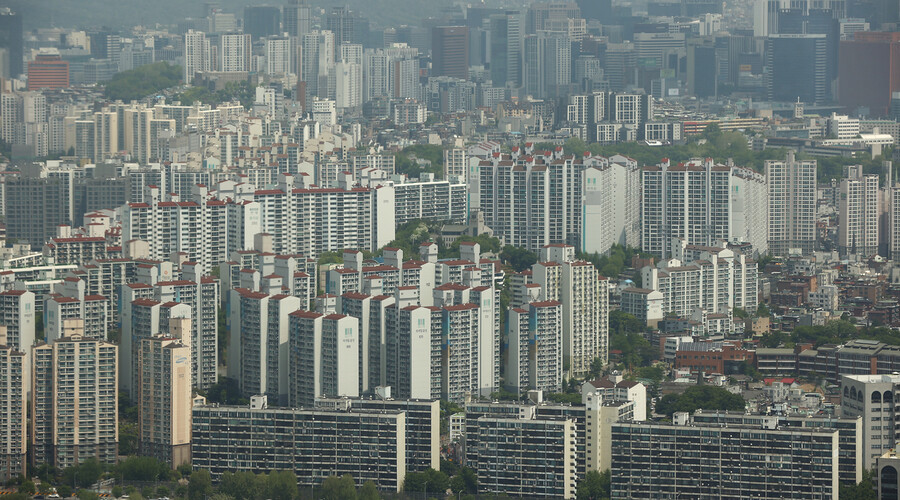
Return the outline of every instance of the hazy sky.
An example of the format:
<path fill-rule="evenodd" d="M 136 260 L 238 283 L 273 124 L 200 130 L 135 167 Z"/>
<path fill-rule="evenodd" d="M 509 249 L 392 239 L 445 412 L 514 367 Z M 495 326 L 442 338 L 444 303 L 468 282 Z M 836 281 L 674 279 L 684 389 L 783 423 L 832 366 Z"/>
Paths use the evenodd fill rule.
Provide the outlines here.
<path fill-rule="evenodd" d="M 202 17 L 204 0 L 0 0 L 0 4 L 8 5 L 15 10 L 23 13 L 26 31 L 38 27 L 93 27 L 106 26 L 117 27 L 139 25 L 151 26 L 156 23 L 173 24 L 186 17 Z M 441 5 L 453 4 L 451 0 L 312 0 L 311 6 L 327 8 L 335 5 L 348 5 L 382 24 L 395 20 L 395 24 L 413 23 L 438 11 Z M 244 5 L 284 5 L 284 0 L 257 1 L 247 0 L 219 0 L 219 4 L 228 12 L 232 12 L 241 17 Z"/>

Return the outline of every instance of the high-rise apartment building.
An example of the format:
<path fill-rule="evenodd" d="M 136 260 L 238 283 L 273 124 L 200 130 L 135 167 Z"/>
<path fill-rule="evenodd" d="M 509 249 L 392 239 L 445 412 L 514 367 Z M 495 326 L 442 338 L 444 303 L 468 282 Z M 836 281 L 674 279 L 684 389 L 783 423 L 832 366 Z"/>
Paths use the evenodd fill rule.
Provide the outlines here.
<path fill-rule="evenodd" d="M 220 44 L 219 49 L 219 59 L 218 70 L 222 72 L 249 72 L 251 68 L 251 34 L 224 34 L 219 37 Z"/>
<path fill-rule="evenodd" d="M 329 73 L 334 69 L 336 44 L 334 32 L 315 30 L 303 35 L 301 46 L 301 65 L 299 78 L 306 83 L 307 102 L 312 102 L 312 97 L 327 98 Z"/>
<path fill-rule="evenodd" d="M 588 262 L 575 260 L 573 247 L 565 245 L 548 245 L 541 250 L 539 262 L 532 267 L 533 281 L 541 286 L 540 301 L 559 301 L 562 305 L 562 349 L 563 363 L 569 365 L 569 373 L 563 375 L 582 377 L 588 373 L 594 360 L 598 358 L 605 365 L 608 359 L 608 316 L 609 312 L 608 297 L 609 293 L 607 279 L 600 276 L 596 268 Z"/>
<path fill-rule="evenodd" d="M 151 299 L 153 289 L 148 286 L 143 292 L 138 292 L 142 297 L 131 301 L 123 301 L 122 308 L 119 387 L 137 401 L 140 389 L 140 378 L 141 348 L 143 340 L 159 336 L 172 337 L 170 326 L 173 319 L 186 319 L 190 328 L 192 315 L 192 307 L 185 303 L 171 302 L 164 303 Z M 182 341 L 190 346 L 191 337 L 190 335 Z M 125 293 L 123 297 L 132 293 Z"/>
<path fill-rule="evenodd" d="M 169 335 L 142 339 L 140 351 L 140 389 L 137 401 L 138 405 L 139 447 L 141 455 L 154 457 L 174 467 L 190 462 L 191 416 L 192 405 L 190 347 L 188 343 L 190 335 L 190 318 L 172 318 L 170 322 Z"/>
<path fill-rule="evenodd" d="M 586 253 L 607 253 L 614 244 L 636 247 L 640 244 L 641 229 L 641 170 L 636 160 L 618 155 L 609 157 L 607 163 L 585 168 L 583 172 L 584 206 L 583 216 L 586 221 L 593 221 L 590 230 L 584 231 L 579 250 Z"/>
<path fill-rule="evenodd" d="M 562 376 L 562 308 L 560 303 L 555 301 L 533 302 L 521 308 L 510 308 L 507 324 L 507 341 L 508 345 L 505 380 L 510 391 L 521 394 L 533 389 L 549 392 L 561 391 Z"/>
<path fill-rule="evenodd" d="M 296 37 L 301 37 L 310 31 L 311 21 L 311 9 L 307 0 L 288 0 L 287 4 L 283 6 L 283 29 L 289 36 Z"/>
<path fill-rule="evenodd" d="M 844 175 L 840 182 L 840 194 L 838 204 L 839 219 L 838 224 L 838 249 L 842 256 L 854 255 L 863 258 L 878 254 L 880 240 L 881 198 L 878 174 L 864 174 L 862 165 L 844 166 Z"/>
<path fill-rule="evenodd" d="M 345 396 L 354 397 L 359 395 L 359 320 L 354 317 L 337 314 L 326 315 L 321 313 L 299 310 L 289 314 L 289 404 L 293 406 L 313 406 L 316 396 L 335 397 Z"/>
<path fill-rule="evenodd" d="M 464 80 L 468 80 L 469 46 L 468 28 L 464 26 L 437 26 L 432 29 L 432 76 L 447 76 Z"/>
<path fill-rule="evenodd" d="M 667 159 L 657 166 L 644 167 L 642 174 L 642 250 L 665 259 L 673 253 L 670 247 L 672 238 L 681 238 L 690 245 L 713 246 L 720 240 L 750 243 L 756 252 L 765 253 L 767 249 L 767 187 L 765 177 L 747 168 L 716 164 L 709 158 L 703 161 L 694 160 L 672 166 Z"/>
<path fill-rule="evenodd" d="M 97 459 L 102 463 L 115 464 L 118 457 L 118 389 L 117 376 L 118 347 L 98 339 L 85 338 L 81 335 L 82 327 L 79 319 L 67 320 L 65 336 L 50 344 L 39 344 L 33 350 L 33 382 L 31 412 L 32 421 L 31 442 L 34 463 L 47 463 L 61 469 L 73 466 L 90 459 Z"/>
<path fill-rule="evenodd" d="M 57 235 L 58 225 L 70 225 L 73 220 L 73 182 L 71 178 L 60 177 L 50 178 L 37 178 L 17 176 L 5 180 L 5 194 L 7 237 L 27 241 L 38 249 L 51 238 Z"/>
<path fill-rule="evenodd" d="M 26 374 L 32 370 L 26 363 L 26 356 L 24 352 L 9 345 L 5 326 L 0 328 L 0 412 L 4 415 L 0 419 L 0 480 L 12 480 L 26 474 L 26 436 L 27 428 L 26 407 Z"/>
<path fill-rule="evenodd" d="M 294 41 L 291 37 L 268 37 L 265 42 L 266 66 L 266 73 L 270 75 L 287 75 L 296 73 L 296 47 Z"/>
<path fill-rule="evenodd" d="M 218 311 L 220 290 L 218 281 L 210 276 L 183 275 L 181 280 L 167 281 L 159 281 L 154 286 L 154 299 L 165 304 L 170 302 L 187 304 L 190 308 L 192 329 L 190 340 L 185 339 L 184 343 L 189 343 L 192 360 L 192 383 L 195 388 L 206 389 L 218 382 Z"/>
<path fill-rule="evenodd" d="M 235 288 L 230 291 L 230 342 L 228 366 L 229 376 L 237 381 L 241 391 L 246 397 L 257 395 L 266 395 L 274 402 L 286 403 L 288 399 L 289 375 L 288 365 L 289 353 L 288 329 L 289 325 L 289 314 L 308 307 L 308 302 L 303 304 L 300 298 L 284 294 L 270 295 L 264 292 L 254 291 L 243 288 Z"/>
<path fill-rule="evenodd" d="M 768 189 L 768 247 L 770 255 L 787 256 L 790 250 L 795 249 L 806 255 L 814 252 L 816 239 L 816 186 L 817 164 L 815 160 L 797 160 L 791 151 L 784 161 L 766 161 L 765 172 Z"/>
<path fill-rule="evenodd" d="M 196 73 L 209 71 L 211 67 L 211 63 L 210 44 L 204 32 L 189 30 L 184 36 L 184 77 L 185 83 L 189 85 Z"/>

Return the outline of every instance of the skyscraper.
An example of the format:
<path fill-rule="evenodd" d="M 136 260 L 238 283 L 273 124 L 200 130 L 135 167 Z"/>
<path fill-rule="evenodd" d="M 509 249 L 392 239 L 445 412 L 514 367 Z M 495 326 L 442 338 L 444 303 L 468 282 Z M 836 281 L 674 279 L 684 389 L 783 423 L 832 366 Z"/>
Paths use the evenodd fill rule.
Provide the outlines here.
<path fill-rule="evenodd" d="M 308 0 L 288 0 L 288 4 L 283 7 L 283 30 L 289 35 L 293 37 L 302 37 L 310 31 L 311 10 L 308 4 Z"/>
<path fill-rule="evenodd" d="M 255 39 L 281 34 L 281 12 L 279 8 L 275 6 L 251 6 L 249 5 L 244 7 L 243 32 L 249 34 Z"/>
<path fill-rule="evenodd" d="M 806 103 L 822 103 L 829 93 L 827 55 L 827 39 L 825 34 L 780 34 L 769 36 L 766 49 L 766 65 L 768 69 L 766 76 L 767 95 L 769 100 L 791 102 L 800 101 Z"/>
<path fill-rule="evenodd" d="M 329 73 L 334 66 L 336 45 L 334 33 L 330 31 L 320 31 L 316 30 L 303 35 L 301 47 L 301 70 L 299 78 L 306 82 L 306 88 L 307 102 L 312 102 L 312 97 L 328 98 L 328 81 Z"/>
<path fill-rule="evenodd" d="M 448 76 L 461 79 L 468 80 L 468 67 L 469 53 L 468 28 L 463 26 L 437 26 L 432 29 L 432 76 Z"/>
<path fill-rule="evenodd" d="M 509 86 L 516 88 L 522 84 L 522 38 L 521 13 L 517 11 L 508 11 L 503 14 L 490 15 L 490 74 L 494 86 L 502 87 Z"/>
<path fill-rule="evenodd" d="M 854 112 L 859 108 L 868 108 L 870 117 L 888 117 L 892 93 L 900 91 L 900 75 L 890 69 L 900 67 L 900 33 L 880 32 L 855 32 L 852 40 L 839 41 L 839 65 L 838 74 L 840 81 L 838 89 L 838 101 L 847 112 Z M 864 79 L 858 76 L 865 75 Z"/>
<path fill-rule="evenodd" d="M 787 256 L 790 249 L 796 249 L 806 255 L 814 252 L 816 239 L 816 182 L 817 164 L 815 160 L 800 161 L 796 160 L 793 152 L 789 152 L 784 161 L 766 161 L 765 167 L 768 189 L 769 204 L 768 223 L 768 243 L 770 255 Z"/>
<path fill-rule="evenodd" d="M 4 74 L 2 65 L 0 67 L 0 77 L 17 77 L 24 73 L 24 55 L 23 20 L 21 14 L 14 12 L 9 7 L 0 7 L 0 49 L 6 49 L 9 62 L 9 70 L 8 74 Z"/>
<path fill-rule="evenodd" d="M 219 64 L 218 69 L 222 72 L 250 72 L 251 43 L 251 35 L 247 34 L 225 34 L 220 36 L 219 59 Z"/>

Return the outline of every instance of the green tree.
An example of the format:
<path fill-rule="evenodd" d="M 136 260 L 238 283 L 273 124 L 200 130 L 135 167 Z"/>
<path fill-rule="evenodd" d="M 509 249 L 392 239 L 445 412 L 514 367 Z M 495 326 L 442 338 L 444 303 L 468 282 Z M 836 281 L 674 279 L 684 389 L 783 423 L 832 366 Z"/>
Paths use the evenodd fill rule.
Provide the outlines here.
<path fill-rule="evenodd" d="M 765 303 L 760 302 L 757 308 L 756 312 L 756 316 L 759 317 L 763 318 L 770 317 L 771 313 L 769 309 Z"/>
<path fill-rule="evenodd" d="M 235 498 L 235 500 L 258 500 L 264 497 L 267 489 L 267 481 L 265 475 L 257 475 L 248 471 L 239 471 L 234 473 L 230 472 L 226 472 L 222 474 L 220 482 L 220 487 L 222 491 L 226 492 Z"/>
<path fill-rule="evenodd" d="M 160 498 L 169 497 L 170 493 L 169 488 L 163 485 L 161 485 L 156 488 L 155 493 L 157 498 Z"/>
<path fill-rule="evenodd" d="M 232 405 L 241 405 L 250 404 L 248 400 L 242 396 L 237 380 L 227 377 L 219 377 L 218 382 L 214 385 L 208 388 L 205 395 L 210 403 L 218 403 Z"/>
<path fill-rule="evenodd" d="M 292 471 L 274 471 L 269 473 L 267 479 L 266 498 L 273 500 L 291 500 L 299 496 L 296 474 Z"/>
<path fill-rule="evenodd" d="M 36 494 L 37 490 L 34 482 L 30 480 L 25 480 L 18 488 L 18 492 L 28 495 L 32 495 Z"/>
<path fill-rule="evenodd" d="M 424 492 L 434 495 L 443 495 L 449 487 L 450 479 L 445 473 L 429 468 L 422 472 L 408 472 L 404 481 L 404 491 L 411 492 Z"/>
<path fill-rule="evenodd" d="M 124 493 L 122 486 L 116 485 L 111 490 L 111 492 L 112 496 L 117 498 L 122 496 Z"/>
<path fill-rule="evenodd" d="M 845 500 L 876 500 L 878 497 L 874 477 L 875 472 L 868 470 L 863 470 L 863 478 L 859 483 L 850 485 L 842 483 L 839 487 L 839 493 L 838 498 Z"/>
<path fill-rule="evenodd" d="M 373 481 L 369 480 L 370 481 L 366 481 L 360 489 L 358 495 L 358 500 L 381 500 L 382 497 Z"/>
<path fill-rule="evenodd" d="M 537 261 L 538 255 L 524 248 L 509 245 L 504 246 L 500 255 L 500 259 L 511 267 L 517 272 L 524 271 L 531 268 Z"/>
<path fill-rule="evenodd" d="M 67 498 L 71 497 L 72 493 L 72 488 L 69 486 L 64 484 L 57 487 L 57 492 L 60 496 L 62 498 Z"/>
<path fill-rule="evenodd" d="M 188 498 L 191 500 L 198 500 L 205 499 L 212 491 L 212 481 L 209 471 L 201 469 L 193 472 L 189 480 L 188 487 Z"/>
<path fill-rule="evenodd" d="M 118 463 L 114 472 L 126 481 L 155 481 L 166 477 L 169 469 L 167 464 L 152 457 L 142 456 L 131 456 Z"/>
<path fill-rule="evenodd" d="M 602 472 L 598 472 L 593 470 L 587 472 L 583 480 L 577 485 L 576 494 L 577 500 L 603 500 L 610 498 L 610 486 L 611 474 L 609 469 Z"/>
<path fill-rule="evenodd" d="M 656 413 L 670 417 L 674 412 L 685 412 L 692 413 L 698 409 L 711 410 L 741 411 L 745 410 L 745 401 L 741 395 L 732 393 L 721 387 L 704 385 L 691 387 L 681 394 L 669 394 L 662 397 L 657 404 Z"/>
<path fill-rule="evenodd" d="M 83 462 L 78 465 L 65 469 L 62 474 L 64 484 L 82 488 L 88 487 L 97 482 L 103 473 L 103 467 L 97 459 L 93 458 Z"/>
<path fill-rule="evenodd" d="M 226 493 L 221 492 L 217 492 L 210 496 L 208 500 L 235 500 L 233 496 L 229 495 Z"/>
<path fill-rule="evenodd" d="M 165 89 L 178 85 L 182 76 L 182 67 L 175 65 L 170 65 L 165 62 L 158 62 L 118 73 L 105 85 L 104 94 L 109 100 L 120 100 L 127 102 L 144 98 Z"/>
<path fill-rule="evenodd" d="M 351 475 L 347 474 L 340 477 L 336 476 L 331 476 L 325 479 L 321 487 L 321 498 L 324 500 L 343 500 L 348 499 L 353 500 L 357 498 L 357 493 L 354 479 Z"/>
<path fill-rule="evenodd" d="M 92 491 L 84 489 L 80 489 L 77 494 L 77 498 L 80 500 L 99 500 L 99 495 Z"/>
<path fill-rule="evenodd" d="M 457 475 L 453 476 L 450 482 L 450 486 L 453 493 L 458 494 L 462 493 L 469 494 L 474 494 L 478 493 L 478 478 L 474 471 L 468 467 L 462 467 L 459 471 Z"/>

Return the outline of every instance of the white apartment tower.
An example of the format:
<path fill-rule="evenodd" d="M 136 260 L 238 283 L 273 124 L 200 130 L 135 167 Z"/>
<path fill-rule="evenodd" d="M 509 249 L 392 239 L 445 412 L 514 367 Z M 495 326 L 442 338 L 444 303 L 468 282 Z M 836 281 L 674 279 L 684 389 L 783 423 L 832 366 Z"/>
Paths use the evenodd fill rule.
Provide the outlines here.
<path fill-rule="evenodd" d="M 205 72 L 210 70 L 210 46 L 205 33 L 189 30 L 184 36 L 184 68 L 185 72 L 184 77 L 186 84 L 190 85 L 196 72 Z"/>
<path fill-rule="evenodd" d="M 879 176 L 875 174 L 864 175 L 862 165 L 844 166 L 844 176 L 840 181 L 838 239 L 839 252 L 843 256 L 856 255 L 863 258 L 878 254 L 881 207 L 879 184 Z"/>
<path fill-rule="evenodd" d="M 793 152 L 788 152 L 785 161 L 766 161 L 765 167 L 768 190 L 768 240 L 769 254 L 777 256 L 786 256 L 794 249 L 807 256 L 814 251 L 816 239 L 816 182 L 817 164 L 815 160 L 800 161 L 796 159 Z"/>
<path fill-rule="evenodd" d="M 764 254 L 767 248 L 766 213 L 766 182 L 763 176 L 746 168 L 717 164 L 709 158 L 703 160 L 692 160 L 684 164 L 672 165 L 665 159 L 659 165 L 644 168 L 642 174 L 642 249 L 666 259 L 670 256 L 669 245 L 671 238 L 681 238 L 690 245 L 713 246 L 719 240 L 751 243 L 754 250 Z"/>
<path fill-rule="evenodd" d="M 583 172 L 584 200 L 584 219 L 591 222 L 589 230 L 583 231 L 580 251 L 588 253 L 607 253 L 614 244 L 635 247 L 640 244 L 641 230 L 641 170 L 636 160 L 618 155 L 609 158 L 607 162 L 586 168 Z"/>
<path fill-rule="evenodd" d="M 8 345 L 4 326 L 0 328 L 0 409 L 4 418 L 0 419 L 0 480 L 9 480 L 25 475 L 26 463 L 26 432 L 27 428 L 26 409 L 26 396 L 25 375 L 32 370 L 25 362 L 25 353 Z"/>
<path fill-rule="evenodd" d="M 224 34 L 220 36 L 219 63 L 219 71 L 224 72 L 249 72 L 251 69 L 250 59 L 252 46 L 250 34 Z"/>
<path fill-rule="evenodd" d="M 288 404 L 292 406 L 313 406 L 316 397 L 354 397 L 359 395 L 359 341 L 358 318 L 337 314 L 326 315 L 321 313 L 299 310 L 290 314 L 289 325 L 290 358 L 289 393 Z"/>

